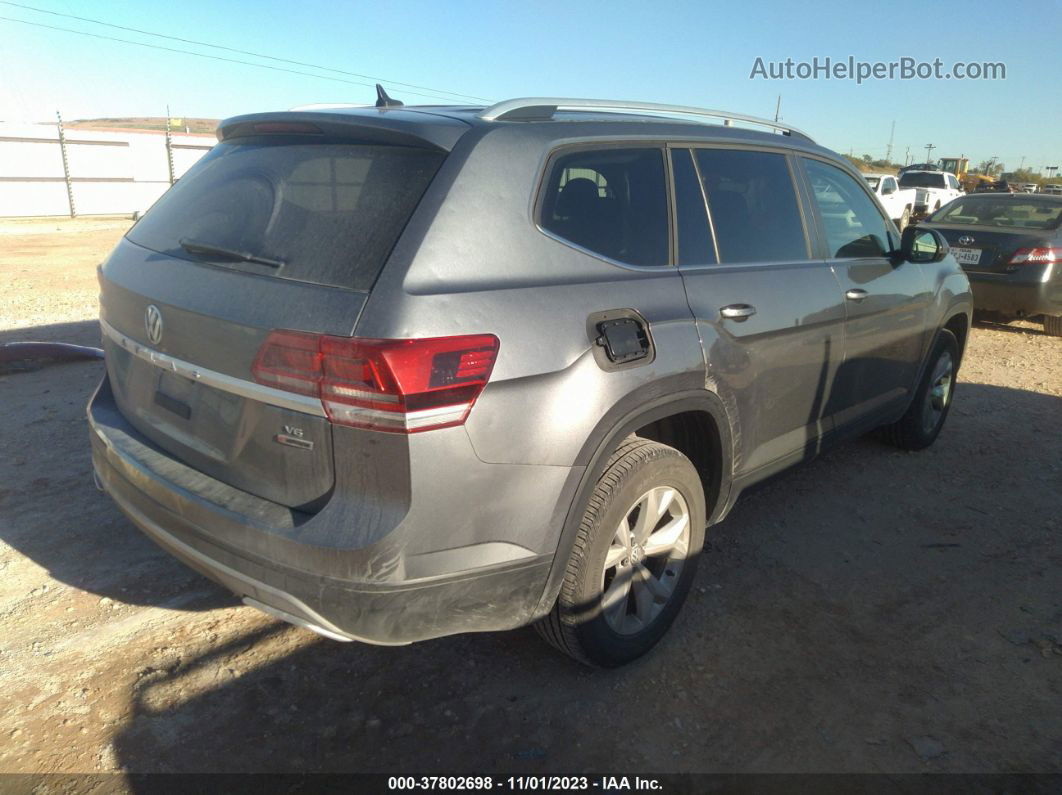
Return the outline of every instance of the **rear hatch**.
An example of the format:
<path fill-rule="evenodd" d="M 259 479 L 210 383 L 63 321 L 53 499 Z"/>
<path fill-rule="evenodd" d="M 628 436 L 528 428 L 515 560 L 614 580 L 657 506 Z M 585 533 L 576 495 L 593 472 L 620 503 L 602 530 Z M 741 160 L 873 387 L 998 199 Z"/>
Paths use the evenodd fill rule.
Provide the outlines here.
<path fill-rule="evenodd" d="M 969 273 L 1004 275 L 1026 270 L 1029 266 L 1025 263 L 1016 264 L 1012 262 L 1017 252 L 1051 246 L 1062 217 L 1062 204 L 1018 195 L 985 196 L 981 195 L 960 198 L 933 216 L 927 225 L 938 230 L 948 242 L 957 261 Z"/>
<path fill-rule="evenodd" d="M 349 337 L 379 272 L 457 136 L 467 124 L 443 120 L 441 135 L 409 135 L 393 112 L 383 121 L 365 111 L 367 118 L 333 119 L 334 114 L 271 114 L 237 119 L 222 127 L 221 142 L 178 181 L 129 232 L 101 268 L 101 316 L 109 377 L 120 411 L 139 431 L 180 461 L 234 487 L 287 506 L 311 509 L 328 495 L 334 481 L 331 428 L 318 399 L 257 384 L 251 371 L 263 342 L 273 328 Z"/>

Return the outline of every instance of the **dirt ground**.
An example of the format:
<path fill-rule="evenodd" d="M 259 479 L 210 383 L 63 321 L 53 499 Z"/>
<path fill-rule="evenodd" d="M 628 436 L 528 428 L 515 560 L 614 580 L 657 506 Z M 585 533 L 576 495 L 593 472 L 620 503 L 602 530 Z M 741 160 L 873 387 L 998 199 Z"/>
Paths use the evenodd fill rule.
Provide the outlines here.
<path fill-rule="evenodd" d="M 102 373 L 101 362 L 69 363 L 0 376 L 0 772 L 145 771 L 610 772 L 1062 772 L 1062 342 L 1027 325 L 974 327 L 948 426 L 935 446 L 920 454 L 901 453 L 866 438 L 826 454 L 748 494 L 723 524 L 712 529 L 691 598 L 668 638 L 646 659 L 616 672 L 590 672 L 551 651 L 530 631 L 453 637 L 398 649 L 334 643 L 264 616 L 184 567 L 144 538 L 92 484 L 84 405 Z M 127 226 L 127 221 L 0 222 L 0 341 L 35 339 L 97 344 L 95 267 Z"/>

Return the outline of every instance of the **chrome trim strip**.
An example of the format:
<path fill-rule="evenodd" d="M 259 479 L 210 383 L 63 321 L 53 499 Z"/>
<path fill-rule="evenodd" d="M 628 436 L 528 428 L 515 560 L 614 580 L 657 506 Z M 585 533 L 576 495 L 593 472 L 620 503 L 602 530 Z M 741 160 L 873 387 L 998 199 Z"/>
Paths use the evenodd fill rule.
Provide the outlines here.
<path fill-rule="evenodd" d="M 100 325 L 104 335 L 117 345 L 139 358 L 154 365 L 228 393 L 289 410 L 322 417 L 326 417 L 323 406 L 318 398 L 287 392 L 201 367 L 153 350 L 120 332 L 101 318 Z"/>
<path fill-rule="evenodd" d="M 794 134 L 812 140 L 808 134 L 794 127 L 764 118 L 698 107 L 631 101 L 549 97 L 528 97 L 507 100 L 495 104 L 478 113 L 479 118 L 486 121 L 504 120 L 505 115 L 536 107 L 550 107 L 555 109 L 642 111 L 698 116 L 716 119 L 723 119 L 724 123 L 735 121 L 767 127 L 786 134 Z"/>

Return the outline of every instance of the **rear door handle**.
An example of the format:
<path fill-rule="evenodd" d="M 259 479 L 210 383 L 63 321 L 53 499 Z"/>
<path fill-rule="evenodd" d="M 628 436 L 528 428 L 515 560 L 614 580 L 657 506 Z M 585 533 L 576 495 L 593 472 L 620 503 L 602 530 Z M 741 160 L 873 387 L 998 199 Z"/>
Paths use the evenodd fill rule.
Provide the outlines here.
<path fill-rule="evenodd" d="M 846 291 L 846 299 L 854 301 L 862 301 L 868 297 L 868 291 L 861 289 L 856 288 Z"/>
<path fill-rule="evenodd" d="M 721 308 L 720 312 L 723 318 L 735 319 L 742 322 L 756 313 L 755 307 L 747 304 L 733 304 Z"/>

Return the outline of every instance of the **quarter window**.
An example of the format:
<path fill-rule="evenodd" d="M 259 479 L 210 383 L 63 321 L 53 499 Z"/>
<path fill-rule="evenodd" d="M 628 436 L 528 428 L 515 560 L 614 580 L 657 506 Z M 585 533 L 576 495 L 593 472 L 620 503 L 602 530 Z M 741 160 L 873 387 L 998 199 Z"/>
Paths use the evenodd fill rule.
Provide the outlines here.
<path fill-rule="evenodd" d="M 852 177 L 837 167 L 813 160 L 803 159 L 804 166 L 811 185 L 826 237 L 830 258 L 883 257 L 891 247 L 887 223 L 871 199 Z"/>
<path fill-rule="evenodd" d="M 668 264 L 668 225 L 666 184 L 662 151 L 656 148 L 601 148 L 564 154 L 556 158 L 550 171 L 544 193 L 540 223 L 544 229 L 570 242 L 608 258 L 633 265 L 660 266 Z"/>
<path fill-rule="evenodd" d="M 742 150 L 696 149 L 696 158 L 708 202 L 717 245 L 719 261 L 724 264 L 732 263 L 805 260 L 810 258 L 794 187 L 785 158 L 782 154 Z"/>

